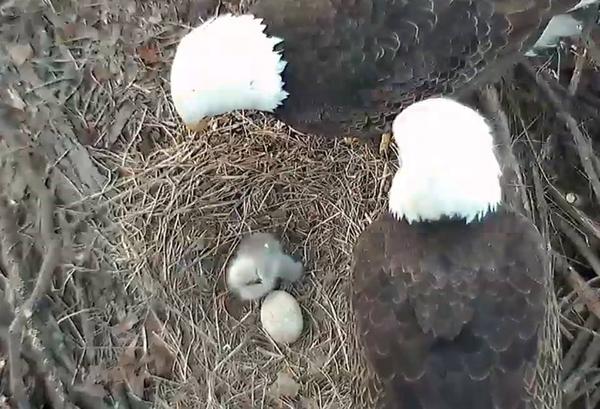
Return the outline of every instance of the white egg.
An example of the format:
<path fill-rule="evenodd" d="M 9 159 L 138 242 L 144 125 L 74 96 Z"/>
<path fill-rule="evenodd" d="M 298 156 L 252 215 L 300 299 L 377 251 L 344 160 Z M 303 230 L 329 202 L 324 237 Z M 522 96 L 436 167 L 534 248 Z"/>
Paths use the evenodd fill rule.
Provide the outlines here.
<path fill-rule="evenodd" d="M 262 304 L 260 316 L 262 326 L 275 342 L 282 344 L 290 344 L 296 341 L 300 336 L 303 329 L 303 316 L 299 305 L 295 298 L 285 291 L 278 290 L 272 292 L 266 296 Z"/>

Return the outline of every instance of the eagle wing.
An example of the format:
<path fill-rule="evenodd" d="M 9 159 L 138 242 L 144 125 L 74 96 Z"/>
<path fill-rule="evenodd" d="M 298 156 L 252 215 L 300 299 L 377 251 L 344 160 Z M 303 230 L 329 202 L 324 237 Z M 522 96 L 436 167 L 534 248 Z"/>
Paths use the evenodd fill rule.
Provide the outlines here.
<path fill-rule="evenodd" d="M 264 19 L 269 33 L 284 39 L 283 47 L 288 66 L 283 78 L 292 94 L 280 109 L 280 116 L 293 125 L 310 124 L 298 129 L 326 134 L 340 132 L 339 123 L 352 127 L 368 127 L 368 120 L 376 126 L 383 113 L 387 119 L 405 105 L 429 96 L 453 92 L 473 79 L 492 63 L 499 70 L 503 58 L 512 56 L 534 41 L 542 31 L 542 25 L 553 13 L 566 11 L 579 0 L 268 0 L 257 0 L 248 11 Z"/>
<path fill-rule="evenodd" d="M 505 214 L 472 230 L 465 228 L 458 242 L 456 236 L 448 233 L 452 228 L 430 235 L 423 235 L 404 223 L 393 220 L 389 215 L 376 222 L 363 232 L 355 248 L 353 266 L 353 303 L 360 340 L 369 363 L 385 386 L 388 408 L 411 409 L 491 408 L 504 409 L 523 409 L 528 407 L 531 397 L 529 391 L 533 378 L 538 350 L 538 334 L 544 313 L 544 277 L 546 266 L 540 238 L 534 228 L 517 215 Z"/>

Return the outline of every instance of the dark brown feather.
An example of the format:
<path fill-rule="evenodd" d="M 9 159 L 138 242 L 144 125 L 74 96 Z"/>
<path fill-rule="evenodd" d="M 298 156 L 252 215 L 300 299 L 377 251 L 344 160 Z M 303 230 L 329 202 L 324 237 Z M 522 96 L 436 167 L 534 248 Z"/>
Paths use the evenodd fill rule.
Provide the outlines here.
<path fill-rule="evenodd" d="M 526 218 L 507 210 L 501 209 L 480 222 L 467 225 L 460 220 L 411 224 L 396 220 L 389 214 L 383 215 L 363 232 L 355 248 L 353 264 L 353 303 L 360 339 L 368 361 L 385 385 L 388 409 L 478 409 L 485 408 L 508 409 L 525 409 L 531 399 L 527 391 L 536 364 L 538 336 L 545 311 L 545 276 L 548 272 L 543 241 L 535 228 Z"/>
<path fill-rule="evenodd" d="M 408 104 L 430 96 L 448 94 L 496 77 L 536 40 L 551 16 L 565 11 L 577 4 L 577 0 L 256 0 L 248 11 L 264 19 L 269 34 L 283 38 L 283 52 L 288 64 L 283 76 L 289 97 L 276 112 L 280 118 L 300 131 L 335 136 L 373 137 L 388 129 L 392 117 Z"/>

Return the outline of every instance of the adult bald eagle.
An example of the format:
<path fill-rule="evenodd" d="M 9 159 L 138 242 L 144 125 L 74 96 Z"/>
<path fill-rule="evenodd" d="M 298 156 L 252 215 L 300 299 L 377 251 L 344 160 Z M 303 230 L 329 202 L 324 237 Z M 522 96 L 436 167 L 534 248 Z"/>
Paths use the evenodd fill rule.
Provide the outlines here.
<path fill-rule="evenodd" d="M 501 73 L 533 44 L 550 18 L 577 5 L 579 0 L 255 0 L 245 16 L 224 15 L 210 20 L 182 37 L 172 64 L 170 84 L 175 107 L 185 123 L 193 129 L 207 117 L 241 109 L 256 109 L 274 113 L 279 119 L 302 132 L 331 136 L 374 137 L 385 133 L 394 116 L 406 105 L 433 95 L 449 94 L 469 84 L 474 86 Z M 580 5 L 587 5 L 591 0 L 583 0 Z"/>
<path fill-rule="evenodd" d="M 392 123 L 401 165 L 393 180 L 389 195 L 389 210 L 367 228 L 360 236 L 353 254 L 353 301 L 360 341 L 364 348 L 367 360 L 382 381 L 385 391 L 385 409 L 521 409 L 528 408 L 538 350 L 538 340 L 545 311 L 546 276 L 549 272 L 543 240 L 533 224 L 501 203 L 500 167 L 494 154 L 491 128 L 476 111 L 450 99 L 432 98 L 414 104 L 405 109 Z"/>

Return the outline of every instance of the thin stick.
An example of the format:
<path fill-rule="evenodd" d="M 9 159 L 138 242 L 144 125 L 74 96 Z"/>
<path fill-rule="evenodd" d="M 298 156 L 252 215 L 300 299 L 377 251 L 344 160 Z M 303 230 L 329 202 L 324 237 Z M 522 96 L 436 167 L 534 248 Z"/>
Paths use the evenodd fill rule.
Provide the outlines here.
<path fill-rule="evenodd" d="M 33 292 L 23 305 L 16 309 L 14 319 L 9 327 L 9 353 L 11 382 L 11 388 L 15 394 L 19 393 L 19 400 L 21 403 L 21 394 L 25 395 L 20 364 L 20 360 L 21 340 L 25 323 L 31 318 L 35 305 L 39 302 L 49 289 L 52 279 L 54 271 L 58 264 L 60 257 L 60 247 L 58 239 L 54 239 L 48 246 Z M 18 389 L 22 387 L 22 392 Z"/>
<path fill-rule="evenodd" d="M 9 327 L 9 333 L 8 352 L 10 364 L 10 385 L 20 407 L 25 408 L 29 407 L 22 377 L 21 358 L 21 342 L 26 322 L 32 317 L 35 307 L 48 291 L 61 256 L 61 242 L 54 231 L 54 199 L 49 190 L 44 184 L 39 176 L 35 174 L 33 165 L 27 152 L 19 156 L 18 164 L 25 176 L 29 186 L 37 196 L 40 202 L 40 210 L 39 215 L 41 235 L 46 245 L 45 252 L 33 291 L 24 303 L 16 306 L 15 311 L 15 316 Z M 8 139 L 16 146 L 19 142 L 15 136 L 11 135 Z"/>
<path fill-rule="evenodd" d="M 564 194 L 557 189 L 552 183 L 547 183 L 546 187 L 555 200 L 555 203 L 568 213 L 573 219 L 578 221 L 581 229 L 587 234 L 600 240 L 600 226 L 592 219 L 583 212 L 571 204 L 565 199 Z"/>
<path fill-rule="evenodd" d="M 565 220 L 561 218 L 557 218 L 558 225 L 559 225 L 562 231 L 577 248 L 579 252 L 583 255 L 597 276 L 600 276 L 600 260 L 594 251 L 589 247 L 585 241 Z"/>
<path fill-rule="evenodd" d="M 555 259 L 556 265 L 561 267 L 560 269 L 563 273 L 565 279 L 584 302 L 588 308 L 590 312 L 600 319 L 600 300 L 596 293 L 574 268 L 560 256 L 556 255 Z"/>
<path fill-rule="evenodd" d="M 600 337 L 594 337 L 588 347 L 585 354 L 582 362 L 578 369 L 563 383 L 563 391 L 568 401 L 573 399 L 573 393 L 591 368 L 596 366 L 598 359 L 600 356 Z"/>
<path fill-rule="evenodd" d="M 588 53 L 591 60 L 598 66 L 600 66 L 600 50 L 593 40 L 592 39 L 590 35 L 589 35 L 582 37 L 583 41 L 583 43 Z"/>
<path fill-rule="evenodd" d="M 584 325 L 585 330 L 581 329 L 579 330 L 575 339 L 572 343 L 568 351 L 565 355 L 562 362 L 563 370 L 563 379 L 567 378 L 567 375 L 571 373 L 575 368 L 585 348 L 589 343 L 592 336 L 592 330 L 599 322 L 595 315 L 590 314 L 587 319 Z"/>
<path fill-rule="evenodd" d="M 519 166 L 514 154 L 512 147 L 509 125 L 506 115 L 501 107 L 498 94 L 496 90 L 493 86 L 486 86 L 481 93 L 481 102 L 488 115 L 492 118 L 495 128 L 496 141 L 501 158 L 503 169 L 503 175 L 505 179 L 505 191 L 508 196 L 508 201 L 513 205 L 518 207 L 521 211 L 525 210 L 527 213 L 531 214 L 526 198 L 523 195 L 523 182 Z"/>
<path fill-rule="evenodd" d="M 2 255 L 6 265 L 8 276 L 8 280 L 10 287 L 7 292 L 9 304 L 14 308 L 22 303 L 23 299 L 23 284 L 19 273 L 21 269 L 21 256 L 19 253 L 19 244 L 18 227 L 15 221 L 15 217 L 6 198 L 2 197 L 0 199 L 0 242 L 3 254 Z"/>
<path fill-rule="evenodd" d="M 586 50 L 584 49 L 581 53 L 577 55 L 574 69 L 573 74 L 570 81 L 568 89 L 568 94 L 574 97 L 577 92 L 581 78 L 582 73 L 586 60 Z"/>
<path fill-rule="evenodd" d="M 0 231 L 2 234 L 2 245 L 4 260 L 8 264 L 9 284 L 7 291 L 9 304 L 15 309 L 20 303 L 23 297 L 23 284 L 19 273 L 21 269 L 20 261 L 17 252 L 19 240 L 16 225 L 5 198 L 0 199 Z M 8 348 L 8 356 L 10 372 L 10 376 L 9 380 L 10 388 L 19 407 L 19 408 L 28 408 L 26 389 L 22 378 L 21 357 L 21 333 L 15 333 L 11 332 L 9 327 Z M 12 322 L 16 321 L 16 315 Z"/>
<path fill-rule="evenodd" d="M 600 402 L 600 388 L 596 388 L 592 395 L 589 399 L 587 408 L 597 408 Z"/>
<path fill-rule="evenodd" d="M 596 25 L 596 19 L 598 14 L 596 9 L 596 13 L 590 13 L 588 17 L 584 22 L 584 27 L 581 36 L 582 42 L 590 58 L 596 65 L 596 66 L 600 66 L 600 50 L 596 44 L 593 40 L 591 34 Z"/>

